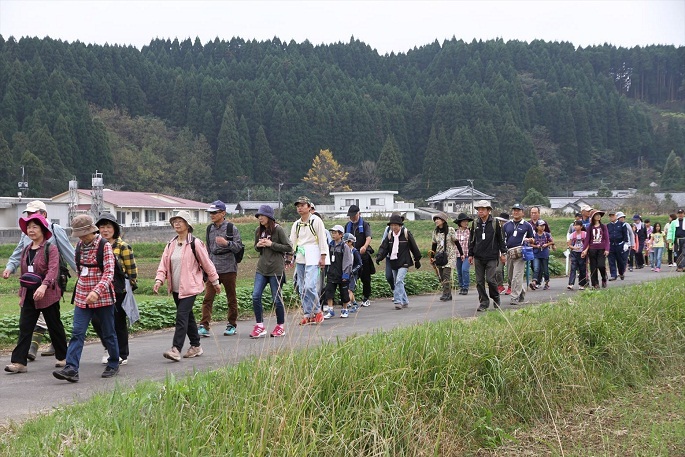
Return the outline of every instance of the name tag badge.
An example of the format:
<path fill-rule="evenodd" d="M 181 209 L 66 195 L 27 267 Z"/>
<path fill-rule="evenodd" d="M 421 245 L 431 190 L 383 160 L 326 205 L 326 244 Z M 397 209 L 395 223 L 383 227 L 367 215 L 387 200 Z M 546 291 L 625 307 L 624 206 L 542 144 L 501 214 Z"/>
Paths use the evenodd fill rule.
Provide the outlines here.
<path fill-rule="evenodd" d="M 331 260 L 331 262 L 335 262 L 335 255 L 332 255 L 331 258 L 330 262 Z"/>
<path fill-rule="evenodd" d="M 485 240 L 485 232 L 483 229 L 482 236 L 482 240 Z"/>
<path fill-rule="evenodd" d="M 80 276 L 84 277 L 88 275 L 88 267 L 83 267 L 81 271 Z"/>
<path fill-rule="evenodd" d="M 517 235 L 517 231 L 516 229 L 513 233 L 513 237 L 516 237 Z"/>
<path fill-rule="evenodd" d="M 29 271 L 27 272 L 33 273 L 34 271 L 34 269 L 32 265 L 29 265 L 27 269 Z"/>

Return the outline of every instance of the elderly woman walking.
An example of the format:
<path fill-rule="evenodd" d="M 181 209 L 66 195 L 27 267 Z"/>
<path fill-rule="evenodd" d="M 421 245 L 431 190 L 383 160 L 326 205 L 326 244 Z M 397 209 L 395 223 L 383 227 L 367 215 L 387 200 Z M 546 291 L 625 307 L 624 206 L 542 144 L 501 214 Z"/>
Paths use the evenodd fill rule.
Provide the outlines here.
<path fill-rule="evenodd" d="M 459 254 L 459 259 L 463 258 L 463 251 L 454 228 L 448 226 L 448 216 L 443 211 L 433 216 L 433 220 L 436 226 L 432 234 L 432 241 L 431 254 L 429 260 L 430 264 L 435 266 L 442 286 L 442 292 L 441 301 L 452 301 L 452 267 L 457 265 L 457 249 Z"/>
<path fill-rule="evenodd" d="M 193 230 L 190 213 L 186 211 L 180 211 L 168 220 L 176 233 L 175 237 L 167 244 L 159 264 L 153 289 L 154 293 L 158 293 L 160 288 L 166 280 L 168 289 L 172 295 L 177 308 L 175 330 L 171 349 L 165 352 L 162 356 L 176 362 L 181 361 L 181 351 L 187 334 L 190 341 L 190 347 L 183 357 L 190 358 L 202 355 L 203 351 L 200 345 L 200 337 L 197 324 L 193 312 L 193 306 L 197 295 L 204 291 L 203 272 L 207 274 L 207 279 L 214 287 L 218 294 L 220 290 L 219 277 L 202 241 L 192 235 Z"/>
<path fill-rule="evenodd" d="M 55 244 L 48 244 L 47 241 L 52 237 L 47 220 L 39 212 L 19 219 L 19 224 L 22 231 L 32 242 L 22 252 L 20 266 L 22 275 L 20 280 L 21 288 L 19 293 L 21 310 L 19 324 L 19 333 L 18 342 L 11 356 L 11 363 L 5 367 L 5 371 L 11 373 L 26 373 L 28 356 L 34 329 L 40 313 L 43 313 L 54 348 L 58 367 L 64 366 L 67 348 L 65 331 L 60 318 L 60 308 L 59 304 L 61 293 L 57 279 L 59 272 L 59 251 Z"/>

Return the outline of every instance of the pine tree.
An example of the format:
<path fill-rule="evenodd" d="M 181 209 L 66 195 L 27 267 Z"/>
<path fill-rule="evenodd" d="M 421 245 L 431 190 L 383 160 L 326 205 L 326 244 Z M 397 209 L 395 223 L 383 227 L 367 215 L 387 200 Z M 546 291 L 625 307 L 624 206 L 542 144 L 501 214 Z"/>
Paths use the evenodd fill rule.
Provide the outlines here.
<path fill-rule="evenodd" d="M 668 155 L 661 177 L 661 181 L 660 185 L 663 190 L 679 190 L 685 183 L 682 159 L 672 150 Z"/>
<path fill-rule="evenodd" d="M 18 174 L 18 167 L 15 163 L 8 143 L 0 131 L 0 161 L 3 165 L 0 169 L 0 195 L 12 195 L 16 190 L 16 183 L 20 180 L 16 179 Z"/>
<path fill-rule="evenodd" d="M 549 192 L 548 179 L 545 173 L 541 167 L 536 165 L 528 169 L 524 179 L 523 188 L 524 192 L 528 192 L 529 189 L 533 188 L 539 191 L 543 195 L 548 195 Z"/>
<path fill-rule="evenodd" d="M 339 191 L 351 191 L 347 183 L 348 173 L 343 170 L 341 165 L 335 160 L 331 151 L 327 149 L 321 151 L 314 159 L 311 167 L 302 180 L 309 185 L 314 195 L 318 198 L 325 199 L 329 199 L 330 192 Z"/>
<path fill-rule="evenodd" d="M 214 178 L 217 183 L 231 182 L 235 177 L 242 176 L 246 176 L 245 171 L 242 166 L 240 155 L 240 140 L 237 128 L 237 120 L 231 102 L 226 105 L 217 141 L 217 148 L 213 170 Z"/>
<path fill-rule="evenodd" d="M 405 170 L 399 149 L 392 134 L 387 135 L 387 136 L 377 162 L 377 171 L 383 185 L 387 189 L 397 188 L 404 179 L 405 175 Z"/>
<path fill-rule="evenodd" d="M 256 134 L 253 154 L 254 160 L 254 182 L 260 185 L 271 185 L 274 181 L 273 169 L 278 167 L 272 154 L 270 148 L 265 132 L 264 127 L 260 125 Z"/>

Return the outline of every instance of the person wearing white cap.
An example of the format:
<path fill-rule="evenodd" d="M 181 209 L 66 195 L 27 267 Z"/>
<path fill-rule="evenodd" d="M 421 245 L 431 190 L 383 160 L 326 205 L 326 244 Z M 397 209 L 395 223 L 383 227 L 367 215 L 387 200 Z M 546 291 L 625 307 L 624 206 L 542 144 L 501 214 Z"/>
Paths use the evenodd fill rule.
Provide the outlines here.
<path fill-rule="evenodd" d="M 501 305 L 500 296 L 497 286 L 496 275 L 497 261 L 506 262 L 505 254 L 506 247 L 502 230 L 500 225 L 491 214 L 492 208 L 489 202 L 481 199 L 474 204 L 478 217 L 471 226 L 471 233 L 468 247 L 469 263 L 474 265 L 479 301 L 478 312 L 486 311 L 489 307 L 490 299 L 492 299 L 494 307 L 498 309 Z M 486 281 L 488 285 L 488 293 L 485 287 Z"/>
<path fill-rule="evenodd" d="M 335 225 L 329 230 L 331 234 L 332 240 L 329 244 L 329 251 L 330 265 L 327 269 L 325 290 L 327 303 L 327 308 L 324 313 L 324 320 L 334 316 L 333 305 L 336 290 L 339 290 L 342 306 L 340 317 L 347 318 L 349 314 L 348 307 L 350 302 L 349 289 L 350 278 L 354 260 L 352 252 L 349 246 L 341 240 L 345 229 L 340 225 Z"/>
<path fill-rule="evenodd" d="M 626 224 L 619 220 L 619 215 L 624 214 L 620 212 L 610 211 L 609 214 L 610 221 L 607 225 L 610 243 L 608 259 L 610 274 L 609 281 L 615 281 L 620 276 L 622 281 L 624 278 L 625 269 L 624 252 L 628 251 L 630 247 L 628 233 L 629 229 Z"/>
<path fill-rule="evenodd" d="M 47 242 L 56 245 L 60 254 L 61 258 L 74 272 L 76 271 L 75 256 L 75 252 L 64 229 L 59 225 L 55 223 L 50 223 L 49 229 L 53 235 Z M 22 250 L 33 242 L 23 232 L 19 241 L 10 257 L 3 273 L 3 278 L 7 279 L 12 274 L 19 268 Z M 38 348 L 43 339 L 44 335 L 47 330 L 47 325 L 41 312 L 34 331 L 33 339 L 29 353 L 29 360 L 35 360 Z M 42 215 L 47 220 L 49 220 L 47 210 L 45 203 L 39 200 L 35 200 L 28 203 L 23 212 L 27 217 L 37 213 Z M 60 271 L 59 280 L 64 292 L 69 274 L 68 270 Z M 50 347 L 41 353 L 42 356 L 55 356 L 54 346 L 51 343 Z"/>

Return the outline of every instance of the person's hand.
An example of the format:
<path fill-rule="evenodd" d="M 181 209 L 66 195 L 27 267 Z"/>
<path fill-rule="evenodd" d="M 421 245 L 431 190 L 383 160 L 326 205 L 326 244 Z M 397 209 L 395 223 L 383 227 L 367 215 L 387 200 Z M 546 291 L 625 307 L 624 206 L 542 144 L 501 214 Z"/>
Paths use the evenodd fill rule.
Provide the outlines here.
<path fill-rule="evenodd" d="M 585 258 L 586 256 L 587 251 L 586 253 L 586 251 L 582 251 L 581 254 L 581 258 Z"/>
<path fill-rule="evenodd" d="M 379 265 L 380 265 L 381 261 L 380 257 L 378 256 L 377 255 L 375 262 L 376 260 L 376 264 Z"/>
<path fill-rule="evenodd" d="M 627 252 L 630 248 L 629 244 L 628 243 L 624 243 L 623 252 Z"/>
<path fill-rule="evenodd" d="M 129 285 L 131 285 L 131 291 L 133 292 L 138 289 L 138 287 L 137 282 L 133 282 Z"/>
<path fill-rule="evenodd" d="M 221 292 L 221 285 L 222 284 L 218 283 L 214 285 L 213 284 L 214 289 L 217 294 L 220 294 Z"/>
<path fill-rule="evenodd" d="M 224 247 L 228 246 L 228 242 L 225 238 L 220 236 L 216 236 L 215 239 L 217 245 L 220 246 Z"/>
<path fill-rule="evenodd" d="M 360 254 L 364 255 L 366 252 L 367 248 L 366 246 L 362 246 L 359 250 Z"/>
<path fill-rule="evenodd" d="M 322 254 L 319 260 L 318 265 L 320 268 L 324 268 L 325 266 L 325 262 L 326 256 Z"/>
<path fill-rule="evenodd" d="M 99 296 L 95 291 L 91 291 L 88 295 L 86 299 L 86 302 L 89 304 L 93 304 L 97 302 L 99 298 Z"/>
<path fill-rule="evenodd" d="M 418 260 L 417 259 L 414 263 L 414 265 L 416 269 L 420 269 L 421 265 L 420 261 Z"/>
<path fill-rule="evenodd" d="M 434 257 L 429 257 L 429 262 L 430 264 L 434 264 L 435 260 Z"/>
<path fill-rule="evenodd" d="M 473 257 L 469 257 L 469 264 L 472 265 L 473 265 Z"/>
<path fill-rule="evenodd" d="M 34 292 L 33 297 L 34 300 L 39 300 L 43 298 L 45 294 L 47 287 L 46 285 L 42 285 Z"/>
<path fill-rule="evenodd" d="M 607 257 L 609 253 L 609 251 L 604 251 L 605 258 L 606 257 Z"/>
<path fill-rule="evenodd" d="M 8 279 L 11 274 L 10 270 L 7 269 L 3 271 L 3 277 L 4 279 Z"/>
<path fill-rule="evenodd" d="M 163 283 L 159 280 L 156 280 L 154 286 L 153 285 L 153 290 L 154 294 L 158 294 L 159 289 L 162 284 Z"/>
<path fill-rule="evenodd" d="M 506 255 L 501 255 L 500 258 L 500 262 L 501 260 L 502 264 L 506 264 Z"/>

